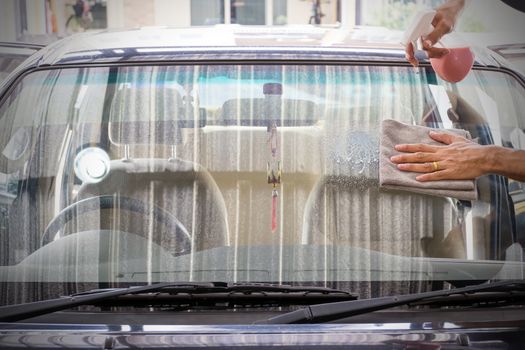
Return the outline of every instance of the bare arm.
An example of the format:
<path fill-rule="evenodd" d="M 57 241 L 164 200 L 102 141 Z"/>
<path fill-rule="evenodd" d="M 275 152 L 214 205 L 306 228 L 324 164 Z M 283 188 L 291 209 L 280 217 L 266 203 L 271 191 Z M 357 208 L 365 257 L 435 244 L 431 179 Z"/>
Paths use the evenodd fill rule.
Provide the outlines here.
<path fill-rule="evenodd" d="M 488 162 L 489 166 L 488 173 L 493 173 L 503 175 L 518 181 L 525 182 L 525 151 L 508 148 L 493 146 L 488 146 L 492 148 L 488 155 L 489 160 Z"/>
<path fill-rule="evenodd" d="M 491 145 L 481 145 L 461 137 L 439 132 L 429 132 L 430 137 L 445 145 L 435 146 L 423 144 L 405 144 L 397 145 L 394 149 L 405 153 L 392 157 L 391 161 L 397 165 L 399 170 L 417 172 L 423 173 L 415 178 L 419 181 L 454 180 L 471 179 L 487 174 L 500 174 L 519 181 L 525 181 L 525 151 Z"/>

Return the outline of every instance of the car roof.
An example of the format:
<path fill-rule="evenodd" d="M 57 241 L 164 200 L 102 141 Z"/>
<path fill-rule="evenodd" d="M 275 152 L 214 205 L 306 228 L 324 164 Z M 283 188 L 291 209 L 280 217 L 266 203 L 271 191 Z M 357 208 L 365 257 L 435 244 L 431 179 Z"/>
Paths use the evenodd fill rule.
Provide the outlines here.
<path fill-rule="evenodd" d="M 326 52 L 330 51 L 337 52 L 356 48 L 378 51 L 393 57 L 402 55 L 402 48 L 396 35 L 381 28 L 364 30 L 356 29 L 350 31 L 331 27 L 307 26 L 279 26 L 275 27 L 231 25 L 216 25 L 207 27 L 174 28 L 170 27 L 145 27 L 127 30 L 110 30 L 84 33 L 71 36 L 51 46 L 44 56 L 42 63 L 46 64 L 112 61 L 157 60 L 177 59 L 181 53 L 201 55 L 208 53 L 229 53 L 231 58 L 245 57 L 248 52 L 260 55 L 268 54 L 299 53 Z"/>
<path fill-rule="evenodd" d="M 393 31 L 379 27 L 359 27 L 351 28 L 314 26 L 310 25 L 266 26 L 244 26 L 235 24 L 204 27 L 175 28 L 171 27 L 147 27 L 125 30 L 109 30 L 88 32 L 72 35 L 56 42 L 39 51 L 33 59 L 26 62 L 26 66 L 46 66 L 50 65 L 125 62 L 225 60 L 223 61 L 260 59 L 285 60 L 311 60 L 374 61 L 406 63 L 404 48 L 399 42 L 403 32 Z M 499 56 L 489 50 L 482 50 L 475 53 L 477 65 L 490 65 L 500 67 L 504 65 Z M 425 56 L 419 56 L 421 61 L 426 62 Z"/>
<path fill-rule="evenodd" d="M 41 49 L 45 47 L 45 45 L 29 43 L 19 42 L 0 42 L 0 48 L 2 51 L 2 53 L 12 54 L 17 55 L 28 56 Z"/>

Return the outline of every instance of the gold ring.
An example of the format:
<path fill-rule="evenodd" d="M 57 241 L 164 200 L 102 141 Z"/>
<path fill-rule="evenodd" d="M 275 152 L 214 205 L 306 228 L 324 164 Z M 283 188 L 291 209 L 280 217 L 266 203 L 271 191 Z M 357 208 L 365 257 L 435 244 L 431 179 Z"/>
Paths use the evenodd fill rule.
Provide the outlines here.
<path fill-rule="evenodd" d="M 433 162 L 432 163 L 433 167 L 433 171 L 438 171 L 439 167 L 437 162 L 435 161 Z"/>

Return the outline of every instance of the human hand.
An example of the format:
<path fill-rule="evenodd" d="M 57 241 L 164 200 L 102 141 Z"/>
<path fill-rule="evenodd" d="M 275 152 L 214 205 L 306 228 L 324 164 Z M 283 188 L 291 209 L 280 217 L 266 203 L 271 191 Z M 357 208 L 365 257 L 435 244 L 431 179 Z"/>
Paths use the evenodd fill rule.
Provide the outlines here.
<path fill-rule="evenodd" d="M 444 35 L 449 33 L 454 27 L 458 17 L 465 4 L 465 0 L 448 0 L 446 3 L 436 9 L 436 14 L 433 19 L 432 23 L 434 30 L 424 38 L 422 38 L 423 44 L 423 48 L 429 58 L 439 58 L 449 53 L 449 49 L 434 47 Z M 405 58 L 416 68 L 419 62 L 415 57 L 415 49 L 413 43 L 408 43 L 405 49 Z"/>
<path fill-rule="evenodd" d="M 463 137 L 440 132 L 430 131 L 429 136 L 433 139 L 444 144 L 439 146 L 423 144 L 401 144 L 395 146 L 395 150 L 406 153 L 391 157 L 391 161 L 397 165 L 398 169 L 405 171 L 424 173 L 416 177 L 417 181 L 456 180 L 473 179 L 489 172 L 490 165 L 488 160 L 488 156 L 491 146 L 483 146 L 476 143 Z"/>

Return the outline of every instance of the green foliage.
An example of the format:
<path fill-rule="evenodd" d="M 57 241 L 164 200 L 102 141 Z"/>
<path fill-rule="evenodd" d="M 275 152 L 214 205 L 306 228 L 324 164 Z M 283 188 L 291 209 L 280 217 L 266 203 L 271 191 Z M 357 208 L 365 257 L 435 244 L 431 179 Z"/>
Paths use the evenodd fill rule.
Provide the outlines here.
<path fill-rule="evenodd" d="M 366 24 L 377 26 L 382 26 L 391 29 L 400 30 L 404 30 L 411 19 L 419 9 L 419 7 L 414 1 L 390 0 L 383 5 L 375 9 Z"/>
<path fill-rule="evenodd" d="M 405 30 L 415 13 L 424 7 L 429 8 L 436 8 L 444 2 L 441 0 L 384 0 L 380 6 L 370 10 L 370 14 L 366 18 L 365 25 L 380 26 L 395 30 Z M 463 32 L 483 32 L 487 30 L 486 26 L 481 19 L 465 15 L 459 18 L 457 29 Z"/>
<path fill-rule="evenodd" d="M 466 32 L 486 32 L 487 30 L 486 26 L 485 25 L 482 20 L 469 16 L 463 16 L 465 17 L 461 18 L 458 24 L 457 28 L 459 31 Z"/>

